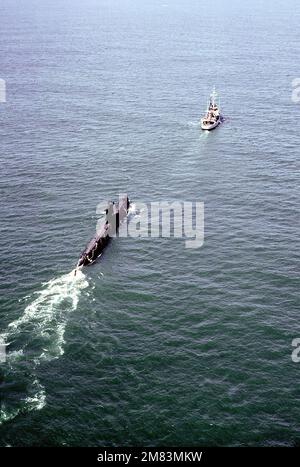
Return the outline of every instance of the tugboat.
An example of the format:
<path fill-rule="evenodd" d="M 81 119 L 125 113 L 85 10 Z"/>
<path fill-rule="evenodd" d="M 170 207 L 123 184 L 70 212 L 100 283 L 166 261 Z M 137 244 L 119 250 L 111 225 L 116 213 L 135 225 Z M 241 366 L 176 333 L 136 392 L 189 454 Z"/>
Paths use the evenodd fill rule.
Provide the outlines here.
<path fill-rule="evenodd" d="M 206 112 L 205 116 L 201 119 L 201 128 L 204 130 L 211 130 L 215 128 L 221 123 L 220 104 L 215 88 L 214 88 L 212 93 L 211 93 Z"/>

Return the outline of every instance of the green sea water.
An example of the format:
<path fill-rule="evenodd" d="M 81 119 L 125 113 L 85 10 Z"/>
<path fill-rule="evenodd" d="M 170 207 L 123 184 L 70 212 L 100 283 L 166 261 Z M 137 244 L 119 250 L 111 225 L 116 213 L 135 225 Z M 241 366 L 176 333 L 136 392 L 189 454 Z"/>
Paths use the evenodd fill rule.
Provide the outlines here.
<path fill-rule="evenodd" d="M 260 1 L 134 0 L 9 1 L 1 3 L 0 54 L 0 78 L 6 81 L 7 103 L 0 103 L 1 233 L 0 333 L 6 344 L 6 362 L 0 363 L 0 446 L 225 445 L 244 446 L 297 445 L 300 441 L 300 364 L 292 362 L 292 339 L 299 337 L 299 145 L 300 105 L 292 101 L 292 81 L 299 76 L 299 34 L 300 4 L 295 0 Z M 73 277 L 72 272 L 82 249 L 94 233 L 98 216 L 95 209 L 100 201 L 114 199 L 126 191 L 134 203 L 160 201 L 202 201 L 205 205 L 205 239 L 201 249 L 186 249 L 182 239 L 154 238 L 124 238 L 113 241 L 98 262 Z M 199 122 L 214 84 L 220 93 L 224 123 L 211 133 L 200 132 Z"/>

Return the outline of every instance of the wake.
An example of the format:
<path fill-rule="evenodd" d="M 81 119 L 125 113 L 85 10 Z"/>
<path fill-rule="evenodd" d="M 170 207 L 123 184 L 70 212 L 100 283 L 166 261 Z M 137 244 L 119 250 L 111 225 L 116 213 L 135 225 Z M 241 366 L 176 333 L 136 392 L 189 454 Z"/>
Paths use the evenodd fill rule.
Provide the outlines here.
<path fill-rule="evenodd" d="M 83 289 L 87 288 L 89 284 L 83 272 L 79 268 L 75 276 L 73 271 L 60 277 L 53 279 L 42 285 L 42 289 L 34 293 L 35 297 L 26 307 L 21 317 L 10 323 L 6 331 L 1 337 L 7 347 L 6 362 L 2 365 L 4 374 L 2 395 L 0 403 L 0 424 L 13 418 L 24 411 L 39 410 L 45 406 L 46 402 L 45 390 L 36 376 L 36 370 L 42 361 L 49 361 L 60 357 L 64 352 L 64 336 L 69 314 L 77 309 L 79 299 Z M 6 395 L 6 389 L 15 385 L 21 386 L 23 389 L 11 397 L 9 389 Z"/>

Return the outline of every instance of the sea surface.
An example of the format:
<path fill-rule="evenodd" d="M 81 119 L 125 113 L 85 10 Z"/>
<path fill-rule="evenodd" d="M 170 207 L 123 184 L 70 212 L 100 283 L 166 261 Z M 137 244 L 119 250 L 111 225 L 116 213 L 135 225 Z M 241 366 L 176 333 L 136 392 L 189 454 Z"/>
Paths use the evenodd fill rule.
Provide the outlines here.
<path fill-rule="evenodd" d="M 65 446 L 136 445 L 291 446 L 300 444 L 300 363 L 292 362 L 292 339 L 300 338 L 299 259 L 299 184 L 300 104 L 292 101 L 292 81 L 300 76 L 300 2 L 293 0 L 237 1 L 159 0 L 21 0 L 1 1 L 0 78 L 6 81 L 7 103 L 0 103 L 1 224 L 0 247 L 0 335 L 6 346 L 6 362 L 0 363 L 0 446 Z M 72 272 L 82 249 L 96 230 L 98 203 L 118 197 L 119 193 L 127 193 L 134 203 L 160 201 L 202 201 L 205 205 L 205 239 L 201 249 L 187 249 L 182 238 L 115 238 L 98 262 L 74 276 Z M 224 123 L 212 132 L 202 132 L 198 124 L 213 86 L 220 92 Z"/>

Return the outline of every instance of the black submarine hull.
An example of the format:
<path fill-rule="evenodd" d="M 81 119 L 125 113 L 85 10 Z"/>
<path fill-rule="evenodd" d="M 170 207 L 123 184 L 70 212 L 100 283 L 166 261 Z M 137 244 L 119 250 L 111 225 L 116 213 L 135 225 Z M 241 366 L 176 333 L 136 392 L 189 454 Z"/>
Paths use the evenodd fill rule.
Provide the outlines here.
<path fill-rule="evenodd" d="M 77 268 L 91 265 L 100 255 L 108 244 L 112 238 L 116 236 L 119 229 L 120 223 L 126 218 L 130 204 L 129 198 L 126 194 L 116 204 L 112 202 L 108 204 L 108 208 L 106 210 L 106 221 L 98 234 L 90 241 L 85 249 L 82 253 L 79 259 L 77 264 Z"/>

